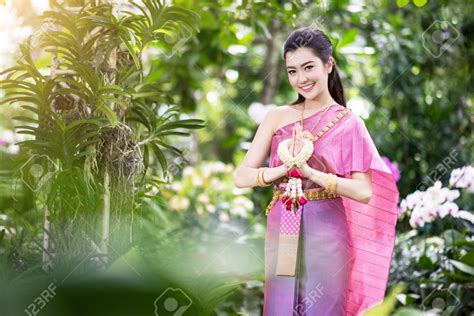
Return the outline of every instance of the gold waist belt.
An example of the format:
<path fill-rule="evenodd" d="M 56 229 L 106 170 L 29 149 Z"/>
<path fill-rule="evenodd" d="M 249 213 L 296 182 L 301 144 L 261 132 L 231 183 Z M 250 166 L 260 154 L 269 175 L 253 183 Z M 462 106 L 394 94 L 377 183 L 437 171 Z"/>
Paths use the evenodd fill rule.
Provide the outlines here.
<path fill-rule="evenodd" d="M 303 190 L 305 196 L 307 200 L 318 200 L 335 198 L 340 197 L 338 194 L 331 194 L 324 190 L 319 191 L 309 190 Z M 274 189 L 273 197 L 266 209 L 265 214 L 268 215 L 268 214 L 277 201 L 279 199 L 284 195 L 284 191 L 280 189 Z"/>

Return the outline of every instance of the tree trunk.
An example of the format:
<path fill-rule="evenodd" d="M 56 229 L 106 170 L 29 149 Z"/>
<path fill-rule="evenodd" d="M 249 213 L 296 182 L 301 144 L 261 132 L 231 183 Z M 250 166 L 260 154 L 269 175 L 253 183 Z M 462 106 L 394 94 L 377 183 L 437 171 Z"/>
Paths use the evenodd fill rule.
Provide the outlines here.
<path fill-rule="evenodd" d="M 103 255 L 104 253 L 104 260 L 106 264 L 108 261 L 108 246 L 110 226 L 110 177 L 108 167 L 106 167 L 104 173 L 104 178 L 103 182 L 104 190 L 103 196 L 102 215 L 102 228 L 101 249 Z"/>
<path fill-rule="evenodd" d="M 109 260 L 108 252 L 110 225 L 110 178 L 108 162 L 110 158 L 109 154 L 106 160 L 106 164 L 104 172 L 104 178 L 103 183 L 104 187 L 103 198 L 102 221 L 102 227 L 101 250 L 103 255 L 104 261 L 107 264 Z M 117 47 L 114 47 L 111 52 L 108 62 L 109 68 L 116 70 L 117 64 Z M 115 105 L 111 103 L 111 107 L 116 113 L 120 121 L 122 115 L 116 110 L 120 108 L 115 106 Z M 109 83 L 115 83 L 115 72 L 113 72 L 108 79 Z M 107 4 L 114 5 L 114 1 L 110 0 L 105 0 L 104 3 Z"/>
<path fill-rule="evenodd" d="M 50 224 L 50 220 L 49 219 L 50 213 L 47 206 L 45 205 L 44 213 L 43 232 L 43 249 L 42 260 L 43 264 L 42 266 L 44 271 L 47 271 L 48 267 L 51 263 L 48 252 L 50 250 L 49 247 L 50 243 L 49 242 Z"/>
<path fill-rule="evenodd" d="M 51 264 L 51 260 L 50 256 L 52 255 L 51 251 L 52 247 L 50 247 L 50 233 L 51 231 L 50 212 L 46 203 L 45 203 L 44 207 L 43 236 L 43 240 L 42 267 L 45 272 Z M 57 55 L 58 54 L 53 52 L 51 59 L 51 70 L 50 74 L 52 79 L 57 75 L 56 72 L 59 67 L 59 63 Z M 50 105 L 52 111 L 54 111 L 55 105 L 54 106 L 54 99 Z M 46 197 L 49 191 L 49 188 L 45 190 L 45 195 Z"/>
<path fill-rule="evenodd" d="M 278 33 L 280 29 L 281 25 L 281 20 L 276 19 L 272 21 L 269 29 L 271 36 L 270 38 L 266 39 L 267 53 L 268 58 L 266 60 L 263 70 L 263 88 L 261 100 L 262 104 L 267 104 L 271 103 L 272 99 L 276 94 L 280 79 L 279 72 L 280 61 L 281 55 L 280 47 L 281 42 L 278 38 Z"/>

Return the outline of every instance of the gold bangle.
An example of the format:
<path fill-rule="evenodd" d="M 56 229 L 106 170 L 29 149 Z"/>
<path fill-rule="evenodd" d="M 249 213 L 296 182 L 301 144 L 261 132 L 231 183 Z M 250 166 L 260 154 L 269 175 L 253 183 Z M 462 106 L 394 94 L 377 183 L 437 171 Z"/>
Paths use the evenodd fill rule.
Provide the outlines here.
<path fill-rule="evenodd" d="M 262 181 L 265 185 L 267 187 L 273 184 L 273 181 L 267 182 L 266 183 L 264 178 L 263 177 L 263 173 L 269 168 L 264 167 L 266 168 L 262 170 Z"/>
<path fill-rule="evenodd" d="M 258 168 L 257 171 L 256 182 L 258 186 L 262 186 L 260 179 L 261 175 L 261 168 Z"/>
<path fill-rule="evenodd" d="M 261 180 L 262 186 L 268 186 L 272 185 L 272 182 L 266 182 L 264 179 L 264 173 L 267 168 L 267 167 L 263 168 L 260 169 L 262 169 L 261 176 Z"/>
<path fill-rule="evenodd" d="M 262 168 L 259 168 L 258 178 L 259 182 L 259 186 L 263 186 L 262 178 L 262 174 L 263 172 Z"/>
<path fill-rule="evenodd" d="M 327 190 L 329 194 L 330 193 L 332 192 L 333 183 L 333 179 L 332 174 L 328 174 Z"/>
<path fill-rule="evenodd" d="M 328 174 L 328 178 L 326 184 L 325 191 L 326 191 L 330 194 L 335 194 L 336 182 L 336 180 L 337 176 L 333 174 L 329 173 Z"/>
<path fill-rule="evenodd" d="M 327 177 L 325 188 L 325 191 L 329 193 L 331 191 L 329 191 L 331 179 L 331 176 L 328 172 Z"/>
<path fill-rule="evenodd" d="M 332 181 L 331 190 L 331 194 L 335 194 L 336 192 L 337 176 L 334 174 L 332 174 Z"/>
<path fill-rule="evenodd" d="M 267 168 L 265 167 L 261 167 L 263 168 L 258 168 L 258 172 L 259 171 L 257 175 L 258 182 L 257 182 L 259 186 L 264 187 L 268 187 L 266 186 L 272 185 L 272 182 L 265 182 L 265 180 L 263 178 L 263 174 Z"/>
<path fill-rule="evenodd" d="M 336 177 L 333 173 L 331 176 L 332 177 L 331 186 L 331 194 L 334 194 L 335 193 Z"/>

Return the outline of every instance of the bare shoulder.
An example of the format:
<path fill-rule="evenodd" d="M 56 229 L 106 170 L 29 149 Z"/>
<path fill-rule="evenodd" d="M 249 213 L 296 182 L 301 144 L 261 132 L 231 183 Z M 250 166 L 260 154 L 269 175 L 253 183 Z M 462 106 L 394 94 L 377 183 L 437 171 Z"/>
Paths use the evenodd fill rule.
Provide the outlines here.
<path fill-rule="evenodd" d="M 301 107 L 302 103 L 300 103 L 296 104 L 282 105 L 276 108 L 275 119 L 276 121 L 274 127 L 274 132 L 283 126 L 284 126 L 292 122 L 294 122 L 300 119 Z"/>
<path fill-rule="evenodd" d="M 269 110 L 265 119 L 267 124 L 272 127 L 271 128 L 273 134 L 280 126 L 281 126 L 283 122 L 288 119 L 289 116 L 292 116 L 292 111 L 294 111 L 293 106 L 289 105 L 281 105 L 272 108 Z"/>
<path fill-rule="evenodd" d="M 302 103 L 298 103 L 296 104 L 291 104 L 283 105 L 278 108 L 280 108 L 282 112 L 289 113 L 296 111 L 300 111 L 301 110 L 300 108 L 302 105 Z"/>
<path fill-rule="evenodd" d="M 280 106 L 276 106 L 272 108 L 273 112 L 276 114 L 284 113 L 290 110 L 291 108 L 291 106 L 289 105 L 278 105 Z"/>

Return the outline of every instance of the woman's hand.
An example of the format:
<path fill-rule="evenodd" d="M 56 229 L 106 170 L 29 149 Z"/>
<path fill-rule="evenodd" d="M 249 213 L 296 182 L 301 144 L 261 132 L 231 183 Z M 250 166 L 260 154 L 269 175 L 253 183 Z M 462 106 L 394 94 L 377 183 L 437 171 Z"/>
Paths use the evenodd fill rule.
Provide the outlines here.
<path fill-rule="evenodd" d="M 307 163 L 306 161 L 301 167 L 302 173 L 304 178 L 310 178 L 310 176 L 314 170 L 314 169 L 310 167 Z"/>
<path fill-rule="evenodd" d="M 298 121 L 293 128 L 292 133 L 292 141 L 290 141 L 289 146 L 289 150 L 290 154 L 294 157 L 298 154 L 303 146 L 302 135 L 302 127 L 300 123 Z"/>

